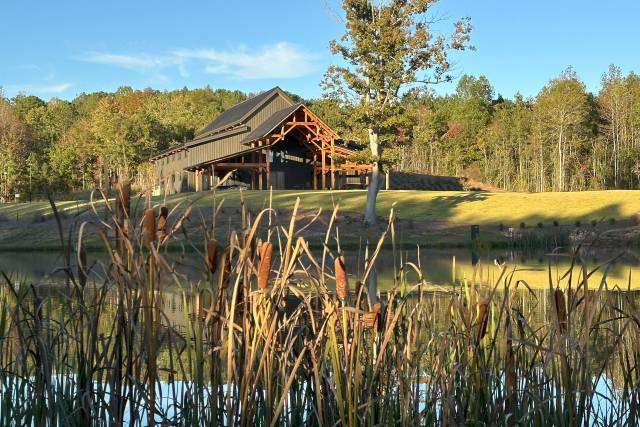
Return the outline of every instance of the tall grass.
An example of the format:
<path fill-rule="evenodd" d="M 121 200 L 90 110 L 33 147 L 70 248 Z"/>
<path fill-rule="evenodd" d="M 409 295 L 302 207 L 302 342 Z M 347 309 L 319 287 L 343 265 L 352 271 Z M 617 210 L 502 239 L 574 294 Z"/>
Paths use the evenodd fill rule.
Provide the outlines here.
<path fill-rule="evenodd" d="M 95 216 L 95 220 L 78 225 L 76 242 L 61 245 L 68 253 L 64 285 L 51 296 L 32 286 L 17 286 L 8 275 L 0 291 L 0 425 L 293 425 L 327 426 L 340 425 L 637 425 L 639 397 L 640 324 L 636 294 L 607 287 L 606 278 L 596 284 L 578 258 L 568 271 L 555 274 L 549 269 L 549 290 L 534 291 L 518 278 L 518 271 L 502 267 L 494 287 L 478 287 L 463 280 L 455 288 L 433 291 L 422 278 L 419 259 L 399 259 L 393 290 L 383 295 L 369 295 L 367 287 L 384 239 L 395 239 L 393 211 L 378 241 L 367 248 L 361 276 L 347 271 L 334 220 L 341 213 L 337 205 L 327 227 L 324 249 L 314 252 L 300 233 L 318 217 L 298 221 L 299 201 L 287 220 L 278 221 L 275 212 L 267 208 L 253 217 L 242 207 L 242 229 L 215 236 L 223 201 L 217 204 L 212 218 L 205 218 L 189 206 L 178 206 L 170 211 L 141 200 L 131 202 L 130 189 L 123 185 L 114 210 L 103 200 L 113 217 Z M 182 255 L 201 265 L 202 281 L 190 282 L 178 272 L 165 249 L 178 239 L 193 248 Z M 181 288 L 184 330 L 172 323 L 167 307 L 170 286 Z M 101 238 L 109 262 L 92 261 L 82 246 L 89 234 Z M 206 241 L 193 242 L 183 224 L 199 222 Z"/>

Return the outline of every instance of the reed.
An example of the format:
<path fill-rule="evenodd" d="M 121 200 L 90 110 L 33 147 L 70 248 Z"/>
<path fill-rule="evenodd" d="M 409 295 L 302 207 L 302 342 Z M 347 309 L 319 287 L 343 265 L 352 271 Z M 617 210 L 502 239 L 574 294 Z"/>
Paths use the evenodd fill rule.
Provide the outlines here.
<path fill-rule="evenodd" d="M 609 288 L 605 275 L 600 283 L 591 283 L 593 276 L 577 259 L 570 270 L 549 275 L 549 289 L 533 291 L 507 266 L 499 266 L 499 278 L 491 287 L 481 287 L 462 279 L 450 288 L 432 288 L 422 277 L 419 256 L 393 254 L 402 260 L 390 291 L 369 307 L 366 282 L 380 250 L 368 251 L 355 276 L 357 293 L 350 299 L 343 254 L 335 258 L 333 268 L 324 266 L 324 254 L 341 254 L 336 228 L 329 224 L 323 249 L 317 253 L 297 231 L 312 224 L 297 217 L 298 203 L 288 219 L 278 222 L 268 209 L 251 216 L 245 211 L 242 228 L 203 242 L 192 242 L 193 227 L 202 227 L 202 235 L 211 236 L 212 222 L 195 220 L 191 205 L 163 212 L 160 206 L 126 212 L 131 224 L 127 233 L 117 232 L 119 221 L 94 220 L 78 226 L 76 267 L 70 262 L 60 270 L 66 280 L 55 290 L 23 284 L 7 274 L 0 290 L 0 425 L 226 425 L 349 426 L 398 425 L 635 425 L 639 422 L 640 369 L 638 294 Z M 82 242 L 92 236 L 104 242 L 106 261 L 89 262 Z M 179 262 L 196 258 L 202 279 L 189 280 L 179 272 Z M 192 249 L 175 255 L 166 250 L 171 243 Z M 378 244 L 391 235 L 392 219 L 387 230 L 381 231 Z"/>

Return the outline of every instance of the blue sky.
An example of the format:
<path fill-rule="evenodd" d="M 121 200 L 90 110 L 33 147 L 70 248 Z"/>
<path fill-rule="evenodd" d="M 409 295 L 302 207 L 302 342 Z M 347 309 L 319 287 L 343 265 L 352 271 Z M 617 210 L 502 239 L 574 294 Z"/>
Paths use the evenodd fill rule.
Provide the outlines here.
<path fill-rule="evenodd" d="M 48 99 L 55 96 L 69 100 L 81 92 L 112 91 L 123 85 L 161 89 L 192 88 L 206 86 L 258 91 L 277 85 L 306 97 L 321 96 L 319 84 L 325 69 L 334 60 L 328 50 L 328 42 L 342 34 L 343 26 L 335 12 L 339 10 L 338 0 L 201 1 L 48 1 L 17 0 L 4 2 L 0 16 L 0 85 L 9 98 L 22 91 Z M 637 21 L 640 14 L 640 0 L 614 0 L 607 2 L 564 0 L 511 1 L 503 0 L 442 0 L 435 13 L 439 16 L 452 18 L 450 22 L 438 25 L 439 29 L 450 30 L 454 17 L 471 16 L 474 27 L 473 42 L 478 50 L 455 56 L 456 74 L 486 75 L 499 93 L 511 98 L 518 91 L 527 96 L 534 96 L 548 81 L 571 65 L 591 91 L 598 91 L 602 75 L 613 62 L 625 71 L 640 71 L 640 34 Z M 437 87 L 438 92 L 451 92 L 453 85 Z"/>

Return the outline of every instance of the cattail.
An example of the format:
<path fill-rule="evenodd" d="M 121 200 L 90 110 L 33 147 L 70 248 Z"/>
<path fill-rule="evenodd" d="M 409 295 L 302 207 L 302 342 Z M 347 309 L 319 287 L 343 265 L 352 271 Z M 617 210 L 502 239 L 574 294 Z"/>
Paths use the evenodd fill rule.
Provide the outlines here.
<path fill-rule="evenodd" d="M 375 303 L 372 308 L 372 311 L 364 314 L 362 318 L 362 321 L 365 327 L 371 327 L 374 331 L 378 332 L 380 324 L 380 320 L 379 320 L 382 307 L 380 303 Z"/>
<path fill-rule="evenodd" d="M 348 278 L 345 267 L 344 262 L 344 256 L 340 256 L 335 259 L 335 270 L 336 288 L 336 292 L 339 298 L 343 300 L 347 298 L 349 292 L 348 285 Z"/>
<path fill-rule="evenodd" d="M 145 237 L 146 245 L 151 246 L 155 240 L 156 232 L 156 222 L 155 213 L 153 209 L 147 209 L 144 214 L 143 225 L 144 225 Z"/>
<path fill-rule="evenodd" d="M 217 242 L 214 240 L 210 240 L 206 246 L 206 265 L 212 275 L 215 274 L 217 267 Z"/>
<path fill-rule="evenodd" d="M 157 235 L 158 241 L 162 243 L 162 242 L 166 236 L 166 227 L 167 223 L 168 211 L 167 207 L 164 206 L 160 208 L 160 214 L 158 218 L 157 231 Z"/>
<path fill-rule="evenodd" d="M 557 288 L 554 292 L 554 298 L 555 306 L 559 327 L 561 333 L 565 333 L 567 329 L 567 309 L 563 291 Z"/>
<path fill-rule="evenodd" d="M 265 289 L 267 286 L 272 263 L 273 247 L 272 242 L 264 242 L 260 249 L 260 260 L 258 272 L 258 285 L 260 289 Z"/>
<path fill-rule="evenodd" d="M 116 199 L 116 210 L 119 221 L 123 221 L 125 217 L 128 217 L 130 212 L 131 185 L 129 180 L 123 180 L 118 186 L 118 193 Z"/>
<path fill-rule="evenodd" d="M 231 251 L 230 247 L 226 247 L 222 253 L 221 258 L 221 262 L 222 268 L 219 277 L 219 285 L 220 289 L 226 289 L 228 286 L 229 280 L 231 273 Z"/>
<path fill-rule="evenodd" d="M 477 341 L 481 341 L 485 337 L 487 329 L 488 323 L 489 313 L 488 306 L 488 302 L 482 302 L 479 307 L 478 319 L 477 324 L 477 330 L 476 335 Z"/>

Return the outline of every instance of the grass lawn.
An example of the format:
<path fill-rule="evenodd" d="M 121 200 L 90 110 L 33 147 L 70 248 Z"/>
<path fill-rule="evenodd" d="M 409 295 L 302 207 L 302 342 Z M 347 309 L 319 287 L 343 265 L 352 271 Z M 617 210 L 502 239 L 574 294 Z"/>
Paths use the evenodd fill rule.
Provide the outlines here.
<path fill-rule="evenodd" d="M 398 217 L 465 224 L 503 224 L 519 225 L 522 221 L 529 225 L 545 222 L 573 223 L 578 220 L 584 223 L 596 220 L 613 218 L 617 220 L 628 219 L 635 213 L 640 212 L 640 191 L 630 190 L 600 191 L 564 193 L 518 193 L 442 192 L 393 190 L 380 192 L 378 198 L 378 215 L 386 217 L 395 202 Z M 367 195 L 365 190 L 352 190 L 350 191 L 273 191 L 273 206 L 279 210 L 291 210 L 297 197 L 301 197 L 301 205 L 304 209 L 321 207 L 330 210 L 335 203 L 340 203 L 341 210 L 362 213 Z M 204 195 L 187 194 L 168 197 L 169 204 L 196 198 L 198 206 L 211 206 L 214 196 L 211 192 Z M 268 192 L 248 191 L 245 195 L 247 204 L 255 209 L 268 205 Z M 235 192 L 218 192 L 217 197 L 225 199 L 225 205 L 235 206 L 239 205 L 239 193 Z"/>
<path fill-rule="evenodd" d="M 571 225 L 578 221 L 585 225 L 594 220 L 608 222 L 611 218 L 628 222 L 633 214 L 640 212 L 640 191 L 603 191 L 564 193 L 511 193 L 396 191 L 380 191 L 378 198 L 378 217 L 387 217 L 394 203 L 398 218 L 404 222 L 402 237 L 411 244 L 426 242 L 433 244 L 468 242 L 468 224 L 480 224 L 482 230 L 488 232 L 488 240 L 499 240 L 497 225 L 518 227 L 522 223 L 534 228 L 540 221 L 546 227 L 555 221 L 565 225 Z M 50 216 L 51 210 L 48 202 L 0 204 L 0 248 L 9 249 L 16 247 L 26 248 L 55 247 L 58 238 L 57 229 Z M 273 206 L 277 211 L 286 215 L 293 207 L 298 196 L 301 200 L 301 209 L 307 212 L 321 207 L 326 213 L 330 212 L 335 204 L 339 203 L 344 221 L 342 238 L 357 242 L 362 235 L 379 231 L 383 225 L 373 229 L 362 229 L 361 220 L 367 192 L 363 190 L 345 191 L 273 191 Z M 184 206 L 192 202 L 199 208 L 209 212 L 214 203 L 214 197 L 218 203 L 224 198 L 225 216 L 233 218 L 239 216 L 237 210 L 240 205 L 240 193 L 236 189 L 215 192 L 191 193 L 169 196 L 165 202 L 161 197 L 154 197 L 154 204 L 165 204 L 172 207 L 179 202 Z M 85 198 L 77 201 L 57 201 L 58 209 L 66 213 L 65 225 L 89 219 L 89 201 Z M 247 206 L 254 213 L 269 205 L 269 192 L 245 191 L 244 195 Z"/>

